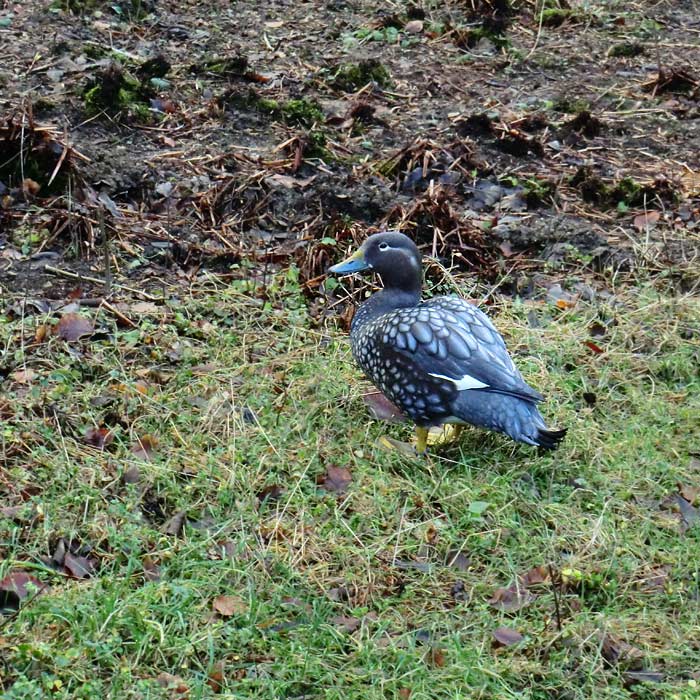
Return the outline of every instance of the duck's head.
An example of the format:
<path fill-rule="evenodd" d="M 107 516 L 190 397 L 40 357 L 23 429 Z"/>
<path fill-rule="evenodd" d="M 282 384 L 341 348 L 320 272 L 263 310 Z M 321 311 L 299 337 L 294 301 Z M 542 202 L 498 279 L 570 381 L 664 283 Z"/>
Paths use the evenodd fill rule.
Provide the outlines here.
<path fill-rule="evenodd" d="M 421 287 L 421 272 L 422 268 L 421 255 L 416 245 L 405 235 L 396 231 L 389 231 L 369 236 L 355 253 L 340 263 L 329 268 L 329 272 L 336 274 L 347 274 L 364 271 L 375 271 L 381 278 L 385 288 L 412 292 L 419 291 Z"/>

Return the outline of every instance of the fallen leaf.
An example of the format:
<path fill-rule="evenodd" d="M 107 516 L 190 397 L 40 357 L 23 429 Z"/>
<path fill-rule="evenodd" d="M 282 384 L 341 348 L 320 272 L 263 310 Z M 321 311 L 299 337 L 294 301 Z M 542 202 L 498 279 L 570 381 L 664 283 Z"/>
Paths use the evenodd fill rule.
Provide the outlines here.
<path fill-rule="evenodd" d="M 34 370 L 27 368 L 29 369 L 19 370 L 14 372 L 10 375 L 14 381 L 20 384 L 28 384 L 37 378 L 37 374 Z"/>
<path fill-rule="evenodd" d="M 504 240 L 498 246 L 500 250 L 504 257 L 511 257 L 513 254 L 512 247 L 510 241 Z"/>
<path fill-rule="evenodd" d="M 587 347 L 593 352 L 597 354 L 603 354 L 605 351 L 599 346 L 593 342 L 589 340 L 583 341 L 583 343 L 586 347 Z"/>
<path fill-rule="evenodd" d="M 649 671 L 629 671 L 623 674 L 623 677 L 627 686 L 645 682 L 654 683 L 660 683 L 664 681 L 664 674 L 659 672 Z"/>
<path fill-rule="evenodd" d="M 576 300 L 570 299 L 558 298 L 555 303 L 557 308 L 565 310 L 566 309 L 572 308 L 576 306 Z"/>
<path fill-rule="evenodd" d="M 512 646 L 519 643 L 523 640 L 523 635 L 516 630 L 508 627 L 503 626 L 496 629 L 492 633 L 497 646 Z"/>
<path fill-rule="evenodd" d="M 507 588 L 498 588 L 488 602 L 492 607 L 505 612 L 515 612 L 528 605 L 535 600 L 536 596 L 529 592 L 526 588 L 514 584 Z"/>
<path fill-rule="evenodd" d="M 610 666 L 621 666 L 627 669 L 638 670 L 642 663 L 643 659 L 643 653 L 639 650 L 626 642 L 606 633 L 602 638 L 601 651 L 601 655 Z"/>
<path fill-rule="evenodd" d="M 381 392 L 377 391 L 363 395 L 363 401 L 375 419 L 382 420 L 394 423 L 406 422 L 406 417 L 395 404 L 394 404 Z"/>
<path fill-rule="evenodd" d="M 220 660 L 213 664 L 209 671 L 207 682 L 208 685 L 214 693 L 219 693 L 222 691 L 224 684 L 225 660 Z"/>
<path fill-rule="evenodd" d="M 357 618 L 348 616 L 339 615 L 333 618 L 332 621 L 334 625 L 342 629 L 346 632 L 350 634 L 357 630 L 361 625 L 361 620 Z"/>
<path fill-rule="evenodd" d="M 284 493 L 284 489 L 278 484 L 274 484 L 265 487 L 256 494 L 257 499 L 261 504 L 267 501 L 274 502 L 280 499 Z"/>
<path fill-rule="evenodd" d="M 189 686 L 179 677 L 166 672 L 162 672 L 155 679 L 158 685 L 163 688 L 172 692 L 171 698 L 175 698 L 178 700 L 186 700 L 189 696 Z"/>
<path fill-rule="evenodd" d="M 437 647 L 432 647 L 428 653 L 428 661 L 429 665 L 437 668 L 441 668 L 445 666 L 446 662 L 446 655 L 444 649 Z"/>
<path fill-rule="evenodd" d="M 451 550 L 447 553 L 446 560 L 446 565 L 459 571 L 463 572 L 468 570 L 471 563 L 470 558 L 465 555 L 461 550 Z"/>
<path fill-rule="evenodd" d="M 653 210 L 655 211 L 649 211 L 638 215 L 634 218 L 633 223 L 634 227 L 641 231 L 656 224 L 660 219 L 660 212 Z"/>
<path fill-rule="evenodd" d="M 156 451 L 158 441 L 153 435 L 146 434 L 137 438 L 136 442 L 131 449 L 131 453 L 144 461 L 151 461 Z"/>
<path fill-rule="evenodd" d="M 405 24 L 404 29 L 407 33 L 416 34 L 421 33 L 423 30 L 424 24 L 422 20 L 417 19 L 408 22 Z"/>
<path fill-rule="evenodd" d="M 329 465 L 325 475 L 319 479 L 319 483 L 321 487 L 330 492 L 340 494 L 344 494 L 352 480 L 351 472 L 346 468 Z"/>
<path fill-rule="evenodd" d="M 411 688 L 403 687 L 398 690 L 398 694 L 399 700 L 410 700 L 411 694 L 412 696 L 412 692 Z"/>
<path fill-rule="evenodd" d="M 235 596 L 220 595 L 215 598 L 212 603 L 213 610 L 222 617 L 231 617 L 235 615 L 241 615 L 247 611 L 247 607 L 242 598 Z"/>
<path fill-rule="evenodd" d="M 538 566 L 531 569 L 520 577 L 520 581 L 523 586 L 527 588 L 536 585 L 550 582 L 550 577 L 548 568 L 544 566 Z"/>
<path fill-rule="evenodd" d="M 686 485 L 679 484 L 679 493 L 686 501 L 692 505 L 694 505 L 700 501 L 700 487 L 686 484 Z"/>
<path fill-rule="evenodd" d="M 64 555 L 63 566 L 74 578 L 81 579 L 90 577 L 94 572 L 94 560 L 74 554 L 69 551 Z"/>
<path fill-rule="evenodd" d="M 179 535 L 183 528 L 186 518 L 186 511 L 180 511 L 171 517 L 165 524 L 163 528 L 164 533 L 168 535 L 175 536 Z"/>
<path fill-rule="evenodd" d="M 143 557 L 142 562 L 144 577 L 148 582 L 159 582 L 161 579 L 160 568 L 152 556 L 147 554 Z"/>
<path fill-rule="evenodd" d="M 92 334 L 94 330 L 93 322 L 89 319 L 77 313 L 66 313 L 61 318 L 56 327 L 56 333 L 58 337 L 68 342 L 78 341 L 81 337 Z"/>
<path fill-rule="evenodd" d="M 44 590 L 46 586 L 36 578 L 25 572 L 21 571 L 9 571 L 11 572 L 0 581 L 0 613 L 5 612 L 16 612 L 24 600 Z"/>
<path fill-rule="evenodd" d="M 138 466 L 133 465 L 126 470 L 123 475 L 123 482 L 126 484 L 134 484 L 139 482 L 141 477 L 140 470 Z"/>
<path fill-rule="evenodd" d="M 84 439 L 86 443 L 103 451 L 105 447 L 112 443 L 114 439 L 114 435 L 112 431 L 106 428 L 91 427 L 86 430 L 84 435 Z"/>

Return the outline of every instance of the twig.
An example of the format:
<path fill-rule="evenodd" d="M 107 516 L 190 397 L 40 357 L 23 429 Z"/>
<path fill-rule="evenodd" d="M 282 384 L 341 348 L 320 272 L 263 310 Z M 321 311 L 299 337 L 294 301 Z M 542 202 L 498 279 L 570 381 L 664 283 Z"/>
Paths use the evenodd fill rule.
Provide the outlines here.
<path fill-rule="evenodd" d="M 43 268 L 46 272 L 71 279 L 75 279 L 81 281 L 91 282 L 95 284 L 104 285 L 106 280 L 79 274 L 66 270 L 59 269 L 47 264 Z M 161 301 L 161 299 L 141 290 L 118 284 L 113 284 L 115 288 L 121 289 L 141 296 L 147 300 L 152 301 Z"/>

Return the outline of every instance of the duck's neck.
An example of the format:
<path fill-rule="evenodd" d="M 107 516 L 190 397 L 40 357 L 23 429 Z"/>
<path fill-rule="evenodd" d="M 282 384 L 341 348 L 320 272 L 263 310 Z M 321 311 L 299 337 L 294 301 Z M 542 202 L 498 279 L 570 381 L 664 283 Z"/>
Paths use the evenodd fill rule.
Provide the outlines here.
<path fill-rule="evenodd" d="M 354 315 L 351 326 L 351 331 L 358 329 L 363 325 L 372 321 L 379 317 L 396 309 L 415 307 L 420 301 L 420 288 L 409 291 L 392 288 L 387 288 L 374 294 L 366 301 L 361 304 Z"/>

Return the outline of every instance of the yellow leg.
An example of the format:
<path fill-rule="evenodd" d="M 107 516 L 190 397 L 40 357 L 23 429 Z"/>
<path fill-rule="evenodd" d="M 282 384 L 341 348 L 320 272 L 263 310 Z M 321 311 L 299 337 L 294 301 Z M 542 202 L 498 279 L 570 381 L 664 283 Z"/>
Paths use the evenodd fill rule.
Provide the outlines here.
<path fill-rule="evenodd" d="M 416 448 L 417 453 L 423 455 L 427 453 L 427 447 L 428 435 L 429 431 L 428 428 L 416 426 L 416 435 L 417 439 Z"/>

